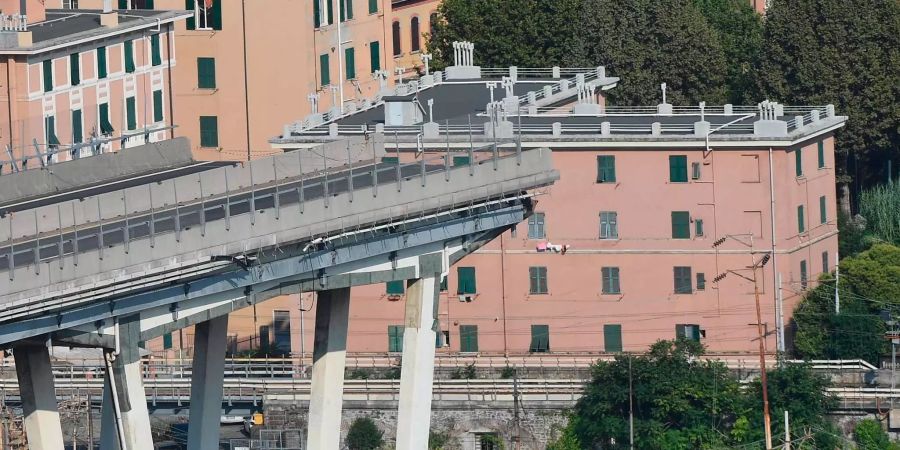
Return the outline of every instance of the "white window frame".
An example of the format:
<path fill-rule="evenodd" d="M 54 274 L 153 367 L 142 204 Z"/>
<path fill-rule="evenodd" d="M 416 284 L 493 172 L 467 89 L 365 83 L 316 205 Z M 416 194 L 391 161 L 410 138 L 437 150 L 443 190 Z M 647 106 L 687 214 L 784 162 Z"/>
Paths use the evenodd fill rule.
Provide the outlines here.
<path fill-rule="evenodd" d="M 194 5 L 195 26 L 195 30 L 210 30 L 214 29 L 209 25 L 209 10 L 206 8 L 204 0 L 195 0 Z"/>

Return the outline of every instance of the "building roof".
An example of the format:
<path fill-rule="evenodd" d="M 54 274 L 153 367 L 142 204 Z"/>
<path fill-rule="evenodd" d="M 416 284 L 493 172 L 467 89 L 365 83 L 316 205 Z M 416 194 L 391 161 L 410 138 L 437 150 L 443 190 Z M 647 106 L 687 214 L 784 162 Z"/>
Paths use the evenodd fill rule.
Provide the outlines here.
<path fill-rule="evenodd" d="M 137 30 L 156 27 L 160 25 L 191 17 L 193 13 L 189 11 L 171 10 L 118 10 L 118 26 L 106 27 L 100 25 L 101 10 L 48 9 L 46 13 L 46 20 L 28 24 L 27 29 L 32 34 L 32 44 L 23 46 L 12 40 L 0 40 L 0 54 L 35 54 L 88 41 L 96 40 Z"/>

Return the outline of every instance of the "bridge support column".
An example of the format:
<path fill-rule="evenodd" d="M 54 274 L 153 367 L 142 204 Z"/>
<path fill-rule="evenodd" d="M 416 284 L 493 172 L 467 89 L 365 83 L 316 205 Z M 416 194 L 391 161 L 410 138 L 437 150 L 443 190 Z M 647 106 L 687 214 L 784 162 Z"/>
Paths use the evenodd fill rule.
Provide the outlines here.
<path fill-rule="evenodd" d="M 342 409 L 347 330 L 349 316 L 350 288 L 341 288 L 319 292 L 315 316 L 315 329 L 307 443 L 307 449 L 339 450 Z"/>
<path fill-rule="evenodd" d="M 47 347 L 43 346 L 21 346 L 13 349 L 24 417 L 24 427 L 27 437 L 30 450 L 41 450 L 62 449 L 64 444 L 49 354 Z"/>
<path fill-rule="evenodd" d="M 195 326 L 194 351 L 191 385 L 191 397 L 187 448 L 194 450 L 217 450 L 219 446 L 219 437 L 222 406 L 225 356 L 227 343 L 227 332 L 228 316 L 224 315 L 201 323 Z"/>
<path fill-rule="evenodd" d="M 109 425 L 115 427 L 117 440 L 116 444 L 122 444 L 129 450 L 150 450 L 154 449 L 149 414 L 143 382 L 143 368 L 138 344 L 140 340 L 140 321 L 139 314 L 120 318 L 118 324 L 120 346 L 118 355 L 113 356 L 109 350 L 104 355 L 109 362 L 107 366 L 106 383 L 110 390 L 109 400 L 112 404 L 113 423 Z M 122 447 L 118 445 L 114 448 Z"/>
<path fill-rule="evenodd" d="M 398 420 L 396 443 L 397 450 L 415 450 L 428 448 L 431 412 L 432 390 L 436 337 L 435 322 L 439 291 L 439 275 L 412 280 L 408 284 L 406 304 Z"/>
<path fill-rule="evenodd" d="M 119 450 L 119 441 L 115 408 L 112 400 L 109 380 L 108 376 L 104 382 L 101 407 L 101 417 L 100 450 Z"/>

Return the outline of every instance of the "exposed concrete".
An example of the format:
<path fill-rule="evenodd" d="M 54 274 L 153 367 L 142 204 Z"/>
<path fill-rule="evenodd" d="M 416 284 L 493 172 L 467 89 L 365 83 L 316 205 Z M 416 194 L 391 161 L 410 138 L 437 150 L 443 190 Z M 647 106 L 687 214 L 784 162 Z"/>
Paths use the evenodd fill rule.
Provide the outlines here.
<path fill-rule="evenodd" d="M 409 281 L 406 299 L 405 324 L 403 340 L 403 352 L 397 432 L 397 450 L 413 450 L 427 448 L 430 428 L 431 409 L 436 335 L 435 330 L 435 311 L 440 290 L 438 278 L 439 274 L 428 274 L 429 276 Z"/>
<path fill-rule="evenodd" d="M 340 443 L 340 435 L 334 431 L 340 429 L 347 333 L 349 314 L 350 288 L 342 288 L 321 292 L 317 300 L 311 389 L 309 411 L 309 424 L 307 438 L 307 449 L 338 450 Z"/>
<path fill-rule="evenodd" d="M 195 450 L 217 450 L 219 446 L 219 434 L 223 389 L 224 367 L 226 348 L 228 315 L 224 315 L 201 323 L 195 327 L 194 350 L 191 384 L 191 402 L 188 435 L 188 448 Z"/>
<path fill-rule="evenodd" d="M 119 450 L 119 445 L 118 434 L 113 401 L 112 403 L 111 391 L 108 376 L 104 382 L 103 395 L 102 393 L 101 416 L 100 441 L 100 450 Z"/>
<path fill-rule="evenodd" d="M 24 428 L 28 439 L 30 450 L 55 450 L 62 449 L 64 444 L 54 385 L 52 369 L 48 349 L 44 346 L 22 346 L 14 348 L 14 355 L 22 402 Z"/>
<path fill-rule="evenodd" d="M 154 449 L 148 410 L 143 382 L 142 362 L 138 343 L 140 339 L 140 319 L 138 315 L 130 315 L 119 319 L 119 332 L 120 350 L 111 364 L 112 372 L 106 374 L 107 382 L 114 383 L 110 386 L 117 401 L 113 403 L 113 413 L 117 411 L 122 424 L 119 432 L 124 433 L 118 440 L 129 450 L 150 450 Z"/>

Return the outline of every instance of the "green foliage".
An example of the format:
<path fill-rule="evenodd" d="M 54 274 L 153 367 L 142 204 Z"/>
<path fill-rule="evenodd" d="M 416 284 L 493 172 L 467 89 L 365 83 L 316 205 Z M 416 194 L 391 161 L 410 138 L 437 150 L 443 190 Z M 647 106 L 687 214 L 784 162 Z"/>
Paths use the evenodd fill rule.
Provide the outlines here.
<path fill-rule="evenodd" d="M 874 419 L 864 419 L 857 423 L 854 429 L 854 440 L 860 450 L 891 450 L 898 447 L 891 443 L 888 435 L 884 430 L 880 422 Z"/>
<path fill-rule="evenodd" d="M 610 103 L 624 105 L 651 105 L 661 102 L 660 83 L 665 82 L 668 88 L 667 101 L 673 104 L 696 104 L 700 101 L 723 103 L 726 98 L 725 75 L 728 71 L 722 45 L 719 41 L 720 34 L 713 28 L 692 0 L 598 0 L 584 2 L 583 13 L 579 23 L 579 32 L 583 65 L 604 64 L 611 74 L 621 78 L 617 87 L 607 92 Z"/>
<path fill-rule="evenodd" d="M 458 441 L 447 432 L 439 432 L 431 431 L 429 435 L 429 450 L 451 450 L 459 447 Z"/>
<path fill-rule="evenodd" d="M 465 367 L 457 367 L 451 375 L 451 379 L 477 379 L 477 372 L 475 367 L 475 363 L 473 363 L 463 366 Z"/>
<path fill-rule="evenodd" d="M 839 254 L 844 258 L 857 255 L 859 253 L 869 248 L 869 243 L 865 232 L 858 223 L 852 220 L 846 213 L 839 211 L 838 216 L 839 242 Z"/>
<path fill-rule="evenodd" d="M 500 374 L 500 378 L 504 379 L 508 379 L 513 378 L 516 376 L 516 367 L 506 366 L 501 370 Z"/>
<path fill-rule="evenodd" d="M 563 429 L 559 436 L 556 439 L 549 443 L 546 450 L 580 450 L 583 448 L 571 425 L 569 425 Z"/>
<path fill-rule="evenodd" d="M 846 127 L 836 132 L 836 149 L 845 154 L 852 153 L 858 160 L 860 182 L 867 185 L 882 177 L 887 159 L 900 160 L 900 103 L 895 100 L 900 97 L 900 26 L 900 2 L 879 0 L 780 0 L 772 3 L 767 12 L 762 48 L 757 78 L 760 95 L 788 104 L 813 105 L 835 104 L 839 113 L 851 117 Z M 846 158 L 838 158 L 838 168 L 846 175 Z"/>
<path fill-rule="evenodd" d="M 373 450 L 377 449 L 383 445 L 383 433 L 377 426 L 373 420 L 367 417 L 356 418 L 351 424 L 346 439 L 345 444 L 349 450 Z"/>
<path fill-rule="evenodd" d="M 371 378 L 371 372 L 365 369 L 356 368 L 358 369 L 353 369 L 349 371 L 346 377 L 348 379 L 352 379 L 365 380 Z"/>
<path fill-rule="evenodd" d="M 859 206 L 860 213 L 866 220 L 866 230 L 876 238 L 900 246 L 900 182 L 880 185 L 863 191 L 860 197 Z"/>

